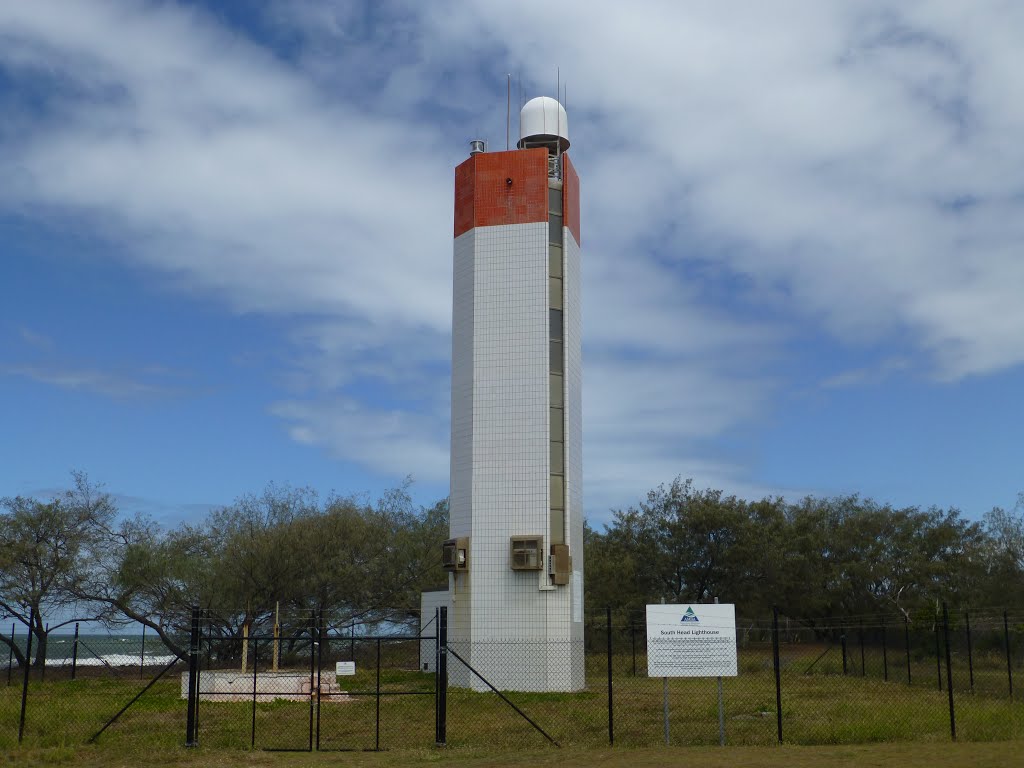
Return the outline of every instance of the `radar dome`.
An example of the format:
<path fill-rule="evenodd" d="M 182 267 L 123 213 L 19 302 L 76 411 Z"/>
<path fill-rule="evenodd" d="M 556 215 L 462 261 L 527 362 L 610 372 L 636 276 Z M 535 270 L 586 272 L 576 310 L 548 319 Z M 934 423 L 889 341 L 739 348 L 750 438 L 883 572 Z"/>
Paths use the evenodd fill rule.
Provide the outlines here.
<path fill-rule="evenodd" d="M 520 140 L 518 146 L 522 148 L 534 146 L 556 146 L 562 152 L 570 146 L 567 115 L 563 106 L 554 98 L 544 96 L 530 99 L 522 108 L 520 116 Z"/>

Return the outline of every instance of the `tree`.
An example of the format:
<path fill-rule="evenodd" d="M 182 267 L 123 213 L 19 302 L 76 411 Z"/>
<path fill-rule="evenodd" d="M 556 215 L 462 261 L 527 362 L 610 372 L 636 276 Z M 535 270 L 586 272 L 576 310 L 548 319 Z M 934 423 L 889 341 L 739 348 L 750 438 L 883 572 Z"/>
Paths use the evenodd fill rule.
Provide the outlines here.
<path fill-rule="evenodd" d="M 186 525 L 168 533 L 146 518 L 137 515 L 110 527 L 93 548 L 80 576 L 74 584 L 75 595 L 81 600 L 103 607 L 105 624 L 112 627 L 131 622 L 141 623 L 156 633 L 168 649 L 181 658 L 186 658 L 192 608 L 205 586 L 213 583 L 212 566 L 216 554 L 207 538 L 197 529 Z"/>
<path fill-rule="evenodd" d="M 331 497 L 318 514 L 302 517 L 283 529 L 282 534 L 303 553 L 304 569 L 287 597 L 297 612 L 326 613 L 335 626 L 354 622 L 409 621 L 418 615 L 420 593 L 447 580 L 438 555 L 448 530 L 448 502 L 446 498 L 428 508 L 414 509 L 407 484 L 388 491 L 372 506 L 358 503 L 354 498 Z"/>
<path fill-rule="evenodd" d="M 983 597 L 992 603 L 1021 602 L 1024 598 L 1024 493 L 1020 493 L 1013 511 L 996 507 L 984 516 L 982 522 L 985 538 L 983 552 L 979 555 L 986 573 L 987 588 Z"/>
<path fill-rule="evenodd" d="M 634 548 L 624 546 L 618 532 L 606 527 L 604 533 L 596 531 L 585 521 L 584 526 L 584 559 L 586 566 L 585 604 L 588 611 L 599 611 L 607 607 L 633 612 L 642 611 L 648 597 L 637 571 L 637 564 L 634 558 Z"/>
<path fill-rule="evenodd" d="M 37 639 L 37 663 L 45 662 L 48 633 L 70 623 L 100 619 L 101 615 L 85 611 L 77 601 L 74 586 L 90 553 L 97 544 L 99 532 L 109 528 L 117 512 L 108 496 L 90 482 L 84 473 L 73 472 L 74 488 L 45 502 L 20 496 L 0 498 L 0 608 L 29 627 Z M 19 648 L 13 647 L 20 664 L 26 662 Z M 47 625 L 47 616 L 60 616 L 59 622 Z M 10 647 L 10 640 L 3 636 L 2 641 Z"/>
<path fill-rule="evenodd" d="M 600 539 L 592 536 L 591 549 L 597 557 L 596 563 L 588 561 L 588 585 L 592 576 L 601 577 L 621 565 L 622 589 L 628 595 L 630 607 L 639 608 L 643 603 L 663 598 L 672 601 L 700 602 L 718 596 L 749 603 L 762 600 L 772 574 L 772 559 L 783 521 L 781 501 L 766 499 L 754 506 L 716 490 L 695 491 L 691 480 L 676 478 L 667 488 L 663 485 L 649 492 L 645 501 L 624 511 L 613 511 L 613 520 Z"/>
<path fill-rule="evenodd" d="M 302 641 L 313 617 L 322 611 L 330 625 L 353 621 L 405 620 L 413 615 L 421 589 L 436 585 L 443 576 L 437 552 L 447 533 L 447 501 L 415 511 L 405 485 L 388 492 L 375 505 L 333 495 L 322 502 L 313 490 L 270 484 L 259 494 L 249 494 L 209 514 L 205 520 L 166 532 L 144 518 L 126 519 L 108 529 L 76 585 L 78 597 L 108 607 L 118 615 L 154 629 L 173 652 L 183 655 L 193 604 L 207 611 L 214 639 L 238 640 L 247 624 L 253 631 L 270 631 L 280 605 L 282 636 L 289 648 Z"/>
<path fill-rule="evenodd" d="M 786 559 L 781 603 L 791 615 L 820 617 L 826 625 L 843 616 L 876 614 L 894 610 L 909 620 L 922 606 L 933 605 L 935 600 L 963 595 L 970 584 L 970 554 L 979 538 L 979 527 L 964 520 L 957 510 L 932 508 L 923 511 L 916 507 L 895 508 L 853 495 L 819 499 L 808 497 L 787 508 Z"/>
<path fill-rule="evenodd" d="M 748 502 L 715 490 L 698 490 L 679 479 L 650 491 L 644 501 L 623 511 L 617 510 L 602 534 L 586 529 L 587 606 L 637 609 L 659 599 L 694 602 L 720 597 L 738 604 L 744 612 L 764 614 L 775 604 L 790 616 L 801 617 L 811 626 L 834 627 L 839 618 L 897 611 L 902 617 L 932 620 L 936 599 L 966 604 L 991 593 L 998 580 L 1019 585 L 1024 567 L 1024 498 L 1014 514 L 994 509 L 983 526 L 964 519 L 957 509 L 907 507 L 898 509 L 853 495 L 824 498 L 809 497 L 791 504 L 778 497 Z"/>

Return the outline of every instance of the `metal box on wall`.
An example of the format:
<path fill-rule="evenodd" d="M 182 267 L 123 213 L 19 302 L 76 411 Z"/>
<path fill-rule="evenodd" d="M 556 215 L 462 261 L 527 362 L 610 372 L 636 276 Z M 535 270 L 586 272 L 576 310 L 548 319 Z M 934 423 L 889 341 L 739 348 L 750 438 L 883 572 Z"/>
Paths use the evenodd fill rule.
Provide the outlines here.
<path fill-rule="evenodd" d="M 468 569 L 468 557 L 469 541 L 467 537 L 460 537 L 447 540 L 442 546 L 442 564 L 445 569 L 452 571 Z"/>
<path fill-rule="evenodd" d="M 510 566 L 512 570 L 525 571 L 539 571 L 543 569 L 543 536 L 511 536 L 510 541 Z"/>

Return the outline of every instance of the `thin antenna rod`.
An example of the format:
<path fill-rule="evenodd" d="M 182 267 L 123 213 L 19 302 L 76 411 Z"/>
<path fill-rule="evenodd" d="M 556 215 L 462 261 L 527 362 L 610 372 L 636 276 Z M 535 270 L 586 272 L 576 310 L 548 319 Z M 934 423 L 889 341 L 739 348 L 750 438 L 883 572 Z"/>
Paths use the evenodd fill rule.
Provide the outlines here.
<path fill-rule="evenodd" d="M 561 145 L 560 116 L 561 112 L 561 108 L 559 108 L 559 98 L 561 94 L 560 73 L 560 66 L 556 70 L 556 154 L 556 158 L 560 155 Z"/>
<path fill-rule="evenodd" d="M 563 84 L 563 93 L 562 106 L 568 114 L 567 101 L 567 84 Z"/>
<path fill-rule="evenodd" d="M 510 147 L 510 116 L 511 94 L 511 74 L 507 73 L 507 104 L 506 127 L 506 151 L 508 151 Z"/>
<path fill-rule="evenodd" d="M 522 117 L 523 97 L 521 71 L 517 74 L 518 84 L 518 98 L 519 120 L 519 132 L 521 138 L 522 136 Z M 519 143 L 517 139 L 517 148 Z"/>

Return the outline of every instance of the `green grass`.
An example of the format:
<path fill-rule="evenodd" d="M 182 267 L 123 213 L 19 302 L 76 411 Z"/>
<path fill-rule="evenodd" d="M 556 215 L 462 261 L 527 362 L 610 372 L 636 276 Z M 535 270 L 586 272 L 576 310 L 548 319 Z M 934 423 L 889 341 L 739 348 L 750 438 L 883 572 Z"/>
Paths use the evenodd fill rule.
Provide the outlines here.
<path fill-rule="evenodd" d="M 905 657 L 889 658 L 890 681 L 883 681 L 880 657 L 866 653 L 863 677 L 858 650 L 843 677 L 840 657 L 831 651 L 808 671 L 824 646 L 788 646 L 782 658 L 782 710 L 785 743 L 811 745 L 909 742 L 950 745 L 947 692 L 937 690 L 934 659 L 912 658 L 913 685 L 906 682 Z M 0 751 L 60 761 L 66 753 L 78 759 L 96 748 L 111 754 L 180 754 L 184 733 L 185 708 L 177 674 L 160 681 L 90 748 L 81 745 L 145 685 L 137 678 L 113 678 L 96 672 L 76 681 L 50 679 L 31 682 L 25 741 L 21 748 L 16 746 L 20 686 L 0 687 Z M 377 702 L 373 695 L 322 704 L 319 713 L 320 747 L 325 750 L 364 750 L 379 747 L 388 750 L 423 750 L 433 756 L 434 718 L 433 676 L 410 670 L 387 669 L 380 674 L 382 692 L 417 691 L 425 695 L 385 695 L 380 702 L 380 733 L 376 732 Z M 511 699 L 567 750 L 602 750 L 608 743 L 606 658 L 588 658 L 589 690 L 573 694 L 508 694 Z M 448 698 L 448 752 L 467 755 L 481 749 L 513 755 L 521 751 L 545 748 L 545 738 L 493 694 L 451 689 Z M 740 654 L 740 676 L 723 680 L 726 738 L 729 745 L 773 747 L 777 738 L 775 686 L 770 651 L 756 647 Z M 974 693 L 967 692 L 960 665 L 954 675 L 958 736 L 961 742 L 1024 739 L 1024 701 L 1011 702 L 1001 684 L 997 657 L 993 663 L 977 660 Z M 663 681 L 645 677 L 645 659 L 638 659 L 635 677 L 631 654 L 613 657 L 615 747 L 664 748 Z M 717 683 L 708 679 L 672 679 L 668 686 L 670 736 L 672 745 L 709 746 L 718 744 Z M 216 754 L 250 750 L 254 712 L 251 702 L 202 702 L 199 709 L 201 749 Z M 256 749 L 305 749 L 308 745 L 310 708 L 308 702 L 258 701 L 255 711 Z M 374 668 L 363 664 L 355 677 L 341 679 L 347 690 L 373 692 L 378 682 Z"/>
<path fill-rule="evenodd" d="M 932 744 L 925 743 L 827 746 L 646 748 L 628 749 L 602 747 L 573 749 L 535 748 L 507 752 L 490 749 L 450 750 L 431 748 L 373 753 L 286 753 L 219 751 L 203 747 L 192 750 L 178 749 L 170 751 L 112 749 L 108 747 L 25 749 L 6 753 L 0 750 L 0 763 L 21 766 L 69 765 L 78 768 L 140 768 L 144 766 L 209 767 L 244 766 L 248 768 L 291 768 L 345 765 L 384 768 L 439 765 L 477 768 L 558 766 L 564 768 L 661 768 L 666 765 L 699 765 L 703 768 L 869 768 L 898 765 L 904 768 L 998 768 L 1019 763 L 1019 744 L 1011 742 Z"/>

